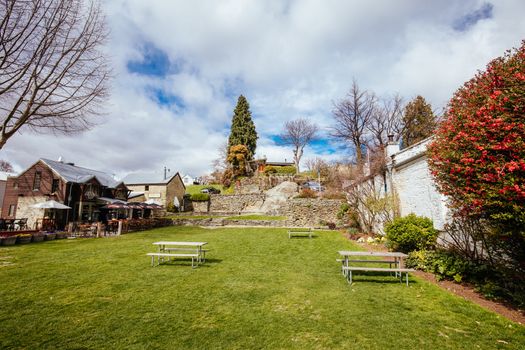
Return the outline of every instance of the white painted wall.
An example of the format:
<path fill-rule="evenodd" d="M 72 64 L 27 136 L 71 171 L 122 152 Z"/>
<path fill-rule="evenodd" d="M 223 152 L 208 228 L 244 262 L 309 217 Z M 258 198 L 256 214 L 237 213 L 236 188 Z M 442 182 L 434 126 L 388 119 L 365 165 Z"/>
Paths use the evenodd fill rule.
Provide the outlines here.
<path fill-rule="evenodd" d="M 446 221 L 448 210 L 446 206 L 446 198 L 438 192 L 428 166 L 428 159 L 426 155 L 427 148 L 433 138 L 428 138 L 391 156 L 392 182 L 399 198 L 401 216 L 405 216 L 411 213 L 421 216 L 432 218 L 435 229 L 442 230 Z"/>
<path fill-rule="evenodd" d="M 446 206 L 446 197 L 440 194 L 437 190 L 433 179 L 428 167 L 426 152 L 428 146 L 433 139 L 429 138 L 403 150 L 396 153 L 391 152 L 387 152 L 387 167 L 389 170 L 387 173 L 387 193 L 391 193 L 394 189 L 399 200 L 400 212 L 401 217 L 413 213 L 419 216 L 423 216 L 431 218 L 436 229 L 442 230 L 447 220 L 448 210 Z M 382 190 L 382 182 L 380 176 L 375 176 L 375 182 L 379 189 Z M 376 226 L 378 233 L 383 233 L 382 227 L 384 223 L 378 222 Z"/>

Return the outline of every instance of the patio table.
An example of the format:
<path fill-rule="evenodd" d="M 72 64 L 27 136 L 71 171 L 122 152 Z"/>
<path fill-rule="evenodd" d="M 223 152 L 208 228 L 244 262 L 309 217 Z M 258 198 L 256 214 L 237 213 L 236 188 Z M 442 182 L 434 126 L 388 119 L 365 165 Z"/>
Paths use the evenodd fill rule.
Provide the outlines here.
<path fill-rule="evenodd" d="M 362 271 L 387 271 L 394 272 L 396 277 L 401 277 L 403 271 L 406 273 L 414 270 L 404 268 L 404 259 L 409 255 L 399 252 L 378 252 L 356 251 L 341 251 L 337 252 L 342 256 L 342 272 L 349 280 L 351 282 L 351 270 Z M 349 263 L 380 263 L 389 264 L 391 268 L 364 267 L 349 266 Z M 363 259 L 367 257 L 384 258 L 386 259 Z M 407 275 L 407 285 L 408 283 L 408 273 Z M 357 257 L 353 259 L 349 257 Z M 391 267 L 393 263 L 394 268 Z"/>
<path fill-rule="evenodd" d="M 205 256 L 206 250 L 203 249 L 203 246 L 207 244 L 207 242 L 198 242 L 176 241 L 161 241 L 157 242 L 152 243 L 158 246 L 158 253 L 155 255 L 160 259 L 164 253 L 167 258 L 178 256 L 185 257 L 191 255 L 196 256 L 197 260 L 197 265 L 202 262 L 205 262 Z M 178 251 L 184 251 L 192 253 L 190 254 L 172 254 Z M 193 258 L 192 260 L 192 267 L 193 265 Z"/>

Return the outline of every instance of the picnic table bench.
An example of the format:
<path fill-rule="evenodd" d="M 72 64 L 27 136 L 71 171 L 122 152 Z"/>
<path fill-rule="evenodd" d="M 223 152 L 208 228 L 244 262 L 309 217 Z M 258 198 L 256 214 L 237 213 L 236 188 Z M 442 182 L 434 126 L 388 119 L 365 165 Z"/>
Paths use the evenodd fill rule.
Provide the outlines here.
<path fill-rule="evenodd" d="M 292 228 L 288 230 L 288 237 L 290 238 L 294 236 L 307 236 L 312 239 L 313 231 L 311 228 Z"/>
<path fill-rule="evenodd" d="M 405 273 L 407 286 L 408 286 L 408 273 L 415 271 L 404 267 L 404 260 L 407 256 L 406 254 L 398 252 L 375 252 L 353 251 L 339 251 L 339 253 L 344 259 L 337 259 L 337 261 L 342 262 L 342 272 L 350 284 L 352 284 L 352 271 L 359 271 L 384 272 L 394 272 L 396 277 L 399 277 L 402 283 L 402 274 Z M 389 264 L 389 267 L 354 266 L 351 266 L 350 263 L 357 263 L 366 264 L 370 263 L 374 264 L 378 263 L 385 264 Z M 363 259 L 363 257 L 378 257 L 383 259 Z M 358 257 L 352 259 L 349 257 Z"/>
<path fill-rule="evenodd" d="M 352 271 L 360 271 L 383 272 L 393 272 L 400 276 L 400 282 L 402 282 L 402 273 L 405 273 L 406 279 L 406 285 L 408 286 L 409 282 L 408 277 L 408 272 L 414 272 L 414 269 L 393 267 L 388 268 L 376 267 L 356 266 L 343 266 L 343 270 L 346 271 L 346 276 L 349 283 L 352 284 Z"/>
<path fill-rule="evenodd" d="M 199 258 L 199 254 L 180 254 L 170 253 L 159 252 L 155 253 L 147 253 L 148 256 L 151 256 L 152 260 L 152 267 L 156 265 L 154 265 L 155 259 L 156 256 L 157 258 L 157 265 L 160 265 L 161 261 L 163 262 L 165 257 L 169 259 L 174 258 L 191 258 L 192 262 L 192 268 L 195 268 L 194 264 L 195 260 Z"/>
<path fill-rule="evenodd" d="M 164 262 L 164 257 L 171 261 L 171 258 L 191 258 L 192 262 L 192 268 L 198 266 L 200 262 L 205 262 L 205 254 L 208 250 L 201 248 L 208 243 L 206 242 L 188 242 L 180 241 L 176 242 L 168 241 L 153 242 L 153 244 L 158 246 L 158 252 L 154 253 L 147 253 L 147 255 L 152 257 L 152 266 L 155 266 L 155 257 L 157 257 L 158 266 L 162 262 Z M 178 252 L 185 252 L 183 253 L 176 253 Z"/>

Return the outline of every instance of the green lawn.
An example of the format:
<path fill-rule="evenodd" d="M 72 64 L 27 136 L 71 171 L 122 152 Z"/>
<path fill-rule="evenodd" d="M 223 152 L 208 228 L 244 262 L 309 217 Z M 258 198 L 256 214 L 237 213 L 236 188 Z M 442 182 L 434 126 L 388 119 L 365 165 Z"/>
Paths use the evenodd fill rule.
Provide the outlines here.
<path fill-rule="evenodd" d="M 193 194 L 200 193 L 200 191 L 204 188 L 209 187 L 213 187 L 218 189 L 221 190 L 221 194 L 223 191 L 223 186 L 221 185 L 190 185 L 186 186 L 186 193 L 193 195 Z"/>
<path fill-rule="evenodd" d="M 47 349 L 142 349 L 146 348 L 173 349 L 517 349 L 525 346 L 525 328 L 450 294 L 427 282 L 412 278 L 409 287 L 388 276 L 356 276 L 354 285 L 350 287 L 340 273 L 337 250 L 357 248 L 335 231 L 316 232 L 317 238 L 287 239 L 286 229 L 226 228 L 209 230 L 195 227 L 170 227 L 112 238 L 65 240 L 0 248 L 0 348 Z M 152 268 L 146 253 L 156 249 L 151 243 L 160 240 L 208 241 L 208 263 L 192 270 L 189 260 Z"/>

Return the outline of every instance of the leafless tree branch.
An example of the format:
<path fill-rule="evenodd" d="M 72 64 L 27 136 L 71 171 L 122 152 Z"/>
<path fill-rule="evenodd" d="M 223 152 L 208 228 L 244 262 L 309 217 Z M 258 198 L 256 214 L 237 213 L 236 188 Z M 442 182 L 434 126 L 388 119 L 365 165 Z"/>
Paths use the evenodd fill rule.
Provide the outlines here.
<path fill-rule="evenodd" d="M 381 99 L 371 117 L 367 128 L 372 135 L 373 148 L 378 149 L 382 149 L 387 143 L 389 134 L 394 136 L 394 141 L 398 141 L 401 136 L 403 129 L 403 109 L 404 107 L 402 98 L 396 94 L 391 98 Z"/>
<path fill-rule="evenodd" d="M 333 116 L 335 120 L 335 124 L 332 128 L 331 135 L 334 137 L 351 143 L 355 151 L 357 164 L 360 168 L 363 162 L 363 154 L 362 149 L 366 144 L 369 137 L 367 128 L 371 119 L 376 111 L 377 100 L 374 94 L 365 90 L 361 90 L 354 79 L 351 89 L 345 98 L 334 104 Z"/>
<path fill-rule="evenodd" d="M 98 0 L 1 0 L 0 5 L 0 12 L 4 14 L 0 22 L 0 150 L 9 139 L 24 126 L 35 131 L 49 131 L 63 133 L 73 133 L 85 130 L 93 126 L 95 117 L 101 114 L 101 106 L 108 98 L 108 80 L 110 76 L 109 64 L 101 49 L 108 35 Z"/>
<path fill-rule="evenodd" d="M 304 118 L 300 118 L 286 122 L 284 126 L 284 132 L 279 136 L 284 144 L 292 145 L 294 148 L 293 152 L 294 154 L 294 161 L 297 174 L 300 170 L 300 163 L 303 153 L 304 147 L 314 139 L 319 129 L 317 125 Z"/>

